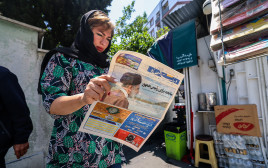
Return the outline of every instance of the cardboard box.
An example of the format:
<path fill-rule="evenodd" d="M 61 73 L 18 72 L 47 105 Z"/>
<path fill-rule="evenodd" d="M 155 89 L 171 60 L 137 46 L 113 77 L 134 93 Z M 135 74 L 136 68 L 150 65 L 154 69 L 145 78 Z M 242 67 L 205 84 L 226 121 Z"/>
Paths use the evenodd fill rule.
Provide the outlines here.
<path fill-rule="evenodd" d="M 261 137 L 260 129 L 259 124 L 258 118 L 257 107 L 254 103 L 249 105 L 228 105 L 214 106 L 216 122 L 217 130 L 219 133 L 232 134 L 236 134 L 252 136 L 256 136 Z"/>

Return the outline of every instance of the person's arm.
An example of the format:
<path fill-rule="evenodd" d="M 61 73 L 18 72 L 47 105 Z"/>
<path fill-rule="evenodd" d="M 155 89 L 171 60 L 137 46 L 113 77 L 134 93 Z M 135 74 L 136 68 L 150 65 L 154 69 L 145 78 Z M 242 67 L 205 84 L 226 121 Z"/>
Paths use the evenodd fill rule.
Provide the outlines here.
<path fill-rule="evenodd" d="M 10 122 L 12 122 L 14 133 L 13 138 L 14 136 L 14 143 L 15 145 L 13 146 L 15 154 L 16 155 L 18 159 L 26 153 L 29 146 L 28 139 L 31 133 L 33 128 L 31 119 L 30 118 L 30 112 L 26 103 L 25 97 L 23 92 L 19 84 L 16 76 L 10 72 L 6 71 L 7 72 L 0 72 L 6 74 L 1 78 L 0 87 L 2 89 L 0 93 L 0 97 L 2 101 L 3 102 L 0 102 L 4 104 L 6 113 L 10 116 Z"/>
<path fill-rule="evenodd" d="M 91 79 L 84 92 L 84 93 L 74 95 L 70 96 L 62 96 L 55 99 L 51 105 L 50 109 L 50 113 L 52 114 L 61 115 L 65 115 L 70 114 L 78 110 L 87 104 L 91 104 L 95 101 L 100 100 L 104 94 L 104 91 L 109 92 L 111 87 L 110 86 L 108 82 L 112 82 L 115 83 L 114 78 L 107 75 L 104 75 Z"/>
<path fill-rule="evenodd" d="M 58 53 L 51 57 L 51 59 L 46 67 L 41 79 L 41 88 L 44 104 L 46 111 L 50 113 L 54 118 L 60 115 L 67 115 L 72 113 L 78 110 L 87 104 L 92 104 L 92 102 L 96 100 L 100 100 L 100 98 L 103 94 L 105 90 L 110 90 L 110 86 L 108 81 L 113 82 L 115 81 L 112 77 L 105 75 L 101 76 L 91 79 L 86 88 L 84 92 L 79 94 L 74 95 L 70 95 L 70 87 L 80 87 L 78 86 L 72 85 L 73 72 L 78 71 L 72 66 L 71 62 L 73 61 L 72 58 L 66 58 Z"/>

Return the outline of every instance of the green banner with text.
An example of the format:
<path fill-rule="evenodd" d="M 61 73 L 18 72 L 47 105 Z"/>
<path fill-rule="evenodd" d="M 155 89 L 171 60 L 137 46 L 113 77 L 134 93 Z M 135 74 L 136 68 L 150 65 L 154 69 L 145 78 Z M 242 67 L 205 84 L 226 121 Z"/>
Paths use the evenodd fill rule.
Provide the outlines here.
<path fill-rule="evenodd" d="M 173 35 L 172 44 L 172 51 L 173 55 L 172 56 L 173 68 L 176 69 L 181 69 L 183 68 L 192 66 L 197 65 L 197 46 L 196 35 L 195 20 L 190 20 L 192 21 L 187 22 L 172 30 Z"/>

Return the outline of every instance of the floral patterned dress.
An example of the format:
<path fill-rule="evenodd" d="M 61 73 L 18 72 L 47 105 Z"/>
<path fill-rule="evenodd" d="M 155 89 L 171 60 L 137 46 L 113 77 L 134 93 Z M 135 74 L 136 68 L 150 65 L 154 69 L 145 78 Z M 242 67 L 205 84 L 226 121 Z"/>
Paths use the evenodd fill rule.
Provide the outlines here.
<path fill-rule="evenodd" d="M 65 167 L 76 168 L 92 167 L 105 168 L 117 163 L 120 163 L 125 160 L 121 144 L 106 138 L 101 137 L 81 132 L 78 131 L 78 130 L 89 107 L 89 105 L 87 105 L 71 114 L 63 116 L 50 114 L 55 120 L 49 145 L 49 153 L 47 157 L 47 167 L 50 168 L 54 167 L 61 168 Z M 57 53 L 52 56 L 41 78 L 41 84 L 43 103 L 46 110 L 49 113 L 50 106 L 55 99 L 61 96 L 73 95 L 75 94 L 82 93 L 85 89 L 90 79 L 105 73 L 106 71 L 100 68 L 74 58 L 64 57 L 62 53 Z"/>

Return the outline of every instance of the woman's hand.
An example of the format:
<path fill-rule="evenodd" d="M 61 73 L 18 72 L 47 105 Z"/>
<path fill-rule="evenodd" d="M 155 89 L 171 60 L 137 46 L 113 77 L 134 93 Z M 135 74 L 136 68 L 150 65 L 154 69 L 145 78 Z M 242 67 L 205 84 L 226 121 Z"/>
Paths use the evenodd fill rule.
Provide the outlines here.
<path fill-rule="evenodd" d="M 115 78 L 112 77 L 108 75 L 104 75 L 91 79 L 86 88 L 82 96 L 82 101 L 86 104 L 91 104 L 95 101 L 101 100 L 105 92 L 109 92 L 111 88 L 109 82 L 116 83 Z"/>
<path fill-rule="evenodd" d="M 103 75 L 98 77 L 91 79 L 86 88 L 84 92 L 84 93 L 77 94 L 69 96 L 61 96 L 54 100 L 52 104 L 51 103 L 50 112 L 51 114 L 60 115 L 67 115 L 72 113 L 76 111 L 82 107 L 88 104 L 92 104 L 95 101 L 100 100 L 105 92 L 109 92 L 111 87 L 109 83 L 110 82 L 114 83 L 116 82 L 114 78 L 108 75 Z"/>

